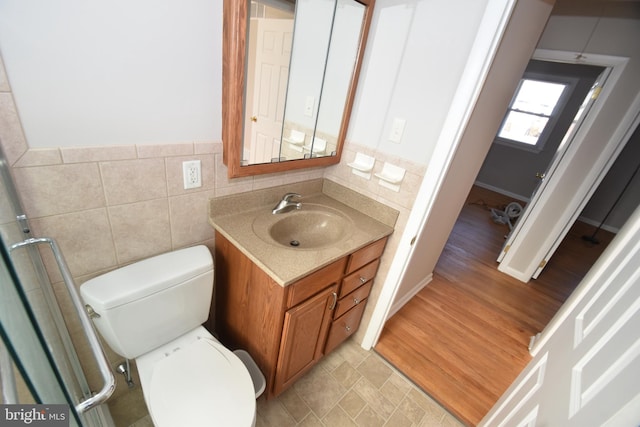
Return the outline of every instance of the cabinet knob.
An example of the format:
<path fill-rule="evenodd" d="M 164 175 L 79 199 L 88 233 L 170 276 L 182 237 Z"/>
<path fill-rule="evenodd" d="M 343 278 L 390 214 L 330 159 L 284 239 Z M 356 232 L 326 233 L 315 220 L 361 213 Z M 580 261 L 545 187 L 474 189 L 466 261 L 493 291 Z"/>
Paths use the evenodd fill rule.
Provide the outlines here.
<path fill-rule="evenodd" d="M 354 304 L 356 305 L 360 303 L 361 301 L 358 299 L 354 297 L 353 300 Z"/>
<path fill-rule="evenodd" d="M 347 332 L 350 332 L 351 330 L 351 328 L 348 324 L 345 328 Z"/>
<path fill-rule="evenodd" d="M 359 279 L 361 284 L 362 284 L 366 283 L 367 279 L 364 277 L 360 277 Z"/>

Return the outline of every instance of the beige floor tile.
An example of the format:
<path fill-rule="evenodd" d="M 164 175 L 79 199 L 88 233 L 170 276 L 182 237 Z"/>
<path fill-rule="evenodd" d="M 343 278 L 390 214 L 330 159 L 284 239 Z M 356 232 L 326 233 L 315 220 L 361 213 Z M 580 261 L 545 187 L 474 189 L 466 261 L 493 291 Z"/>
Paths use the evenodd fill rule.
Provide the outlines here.
<path fill-rule="evenodd" d="M 353 388 L 367 403 L 371 407 L 385 420 L 389 418 L 395 410 L 395 406 L 374 386 L 366 379 L 362 378 Z"/>
<path fill-rule="evenodd" d="M 343 386 L 323 369 L 312 370 L 312 371 L 298 381 L 294 386 L 295 390 L 317 416 L 321 418 L 333 408 L 343 396 L 346 390 Z"/>
<path fill-rule="evenodd" d="M 424 417 L 426 413 L 424 409 L 411 398 L 407 396 L 398 406 L 398 411 L 402 412 L 411 422 L 417 425 Z"/>
<path fill-rule="evenodd" d="M 282 403 L 291 416 L 298 422 L 302 421 L 311 411 L 309 407 L 304 401 L 296 392 L 294 389 L 289 389 L 278 398 Z"/>
<path fill-rule="evenodd" d="M 377 427 L 385 425 L 385 419 L 382 417 L 374 410 L 373 410 L 368 404 L 358 416 L 356 420 L 357 425 L 361 427 Z"/>
<path fill-rule="evenodd" d="M 356 367 L 369 356 L 370 352 L 363 350 L 361 346 L 356 343 L 352 341 L 348 340 L 337 348 L 335 351 L 354 367 Z"/>
<path fill-rule="evenodd" d="M 302 422 L 299 423 L 297 427 L 321 427 L 324 425 L 323 424 L 313 413 L 309 413 Z"/>
<path fill-rule="evenodd" d="M 412 383 L 408 380 L 401 374 L 394 370 L 393 374 L 388 378 L 387 383 L 392 384 L 402 391 L 403 395 L 407 393 L 414 387 Z"/>
<path fill-rule="evenodd" d="M 392 371 L 385 363 L 381 361 L 379 357 L 371 353 L 356 369 L 377 388 L 380 389 L 391 375 Z"/>
<path fill-rule="evenodd" d="M 405 416 L 400 410 L 396 410 L 385 424 L 385 426 L 392 427 L 411 427 L 415 425 L 412 421 Z"/>
<path fill-rule="evenodd" d="M 444 427 L 463 427 L 464 425 L 454 417 L 451 415 L 447 413 L 443 418 L 440 424 Z"/>
<path fill-rule="evenodd" d="M 131 425 L 130 427 L 154 427 L 154 425 L 149 415 L 148 415 L 143 418 L 139 420 L 132 424 Z"/>
<path fill-rule="evenodd" d="M 370 427 L 386 426 L 391 427 L 463 427 L 459 422 L 375 353 L 362 350 L 358 344 L 347 341 L 302 378 L 290 389 L 278 397 L 268 401 L 262 396 L 257 403 L 256 427 L 349 427 L 353 426 Z M 153 427 L 140 391 L 134 389 L 109 403 L 116 425 L 134 427 Z"/>
<path fill-rule="evenodd" d="M 363 375 L 355 369 L 352 365 L 345 361 L 341 365 L 336 368 L 332 373 L 333 377 L 345 388 L 351 388 Z"/>
<path fill-rule="evenodd" d="M 380 386 L 380 391 L 389 401 L 395 405 L 400 404 L 407 394 L 409 389 L 395 383 L 394 381 L 388 380 L 381 388 Z M 389 378 L 397 377 L 396 374 Z"/>
<path fill-rule="evenodd" d="M 427 414 L 433 419 L 441 420 L 447 412 L 432 399 L 424 393 L 414 387 L 408 392 L 408 397 L 418 404 L 425 412 Z"/>
<path fill-rule="evenodd" d="M 334 406 L 329 412 L 323 419 L 324 424 L 328 426 L 337 427 L 357 427 L 357 425 L 345 411 L 339 406 Z"/>
<path fill-rule="evenodd" d="M 353 418 L 356 418 L 357 416 L 362 410 L 366 404 L 364 400 L 359 394 L 352 390 L 351 390 L 340 400 L 339 404 L 346 413 Z"/>
<path fill-rule="evenodd" d="M 280 401 L 268 402 L 265 400 L 259 400 L 257 407 L 257 419 L 261 419 L 261 425 L 272 427 L 288 427 L 295 426 L 297 423 L 295 419 L 288 413 Z"/>

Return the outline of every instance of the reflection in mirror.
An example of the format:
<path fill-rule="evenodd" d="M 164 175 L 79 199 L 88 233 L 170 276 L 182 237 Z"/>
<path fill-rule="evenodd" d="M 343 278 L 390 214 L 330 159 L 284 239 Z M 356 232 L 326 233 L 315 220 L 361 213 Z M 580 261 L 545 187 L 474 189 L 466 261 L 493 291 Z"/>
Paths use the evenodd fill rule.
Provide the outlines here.
<path fill-rule="evenodd" d="M 365 6 L 352 0 L 298 0 L 296 8 L 296 28 L 286 102 L 283 133 L 284 137 L 280 149 L 280 157 L 288 160 L 293 159 L 335 155 L 337 151 L 338 139 L 347 97 L 357 55 Z M 304 133 L 304 141 L 299 142 L 301 133 Z"/>
<path fill-rule="evenodd" d="M 230 178 L 335 164 L 339 162 L 353 102 L 374 0 L 224 0 L 223 75 L 223 127 L 224 159 Z"/>
<path fill-rule="evenodd" d="M 247 48 L 246 103 L 244 117 L 243 164 L 267 163 L 279 157 L 280 141 L 281 137 L 293 35 L 295 4 L 285 1 L 262 0 L 251 2 Z"/>

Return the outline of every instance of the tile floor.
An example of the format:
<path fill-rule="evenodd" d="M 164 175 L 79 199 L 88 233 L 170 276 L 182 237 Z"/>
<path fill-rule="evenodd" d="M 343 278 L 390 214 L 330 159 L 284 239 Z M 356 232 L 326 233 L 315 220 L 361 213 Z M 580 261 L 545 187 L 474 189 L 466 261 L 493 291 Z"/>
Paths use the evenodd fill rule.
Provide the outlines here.
<path fill-rule="evenodd" d="M 268 401 L 263 397 L 258 398 L 256 427 L 319 426 L 343 427 L 352 426 L 428 427 L 442 426 L 459 427 L 463 425 L 415 386 L 373 351 L 365 351 L 356 343 L 347 341 L 324 359 L 306 375 L 278 398 Z M 129 393 L 109 403 L 117 427 L 153 427 L 138 386 Z"/>

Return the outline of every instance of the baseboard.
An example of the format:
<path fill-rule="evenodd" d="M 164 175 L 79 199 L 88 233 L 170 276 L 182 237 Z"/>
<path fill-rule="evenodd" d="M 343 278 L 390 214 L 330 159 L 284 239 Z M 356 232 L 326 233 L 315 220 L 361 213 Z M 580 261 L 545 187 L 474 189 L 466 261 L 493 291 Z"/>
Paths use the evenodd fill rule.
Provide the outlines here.
<path fill-rule="evenodd" d="M 433 273 L 431 273 L 415 286 L 408 292 L 399 300 L 394 302 L 389 312 L 387 319 L 391 317 L 396 313 L 412 298 L 421 290 L 431 282 L 433 278 Z"/>
<path fill-rule="evenodd" d="M 526 204 L 529 202 L 530 198 L 525 197 L 488 184 L 483 183 L 479 181 L 475 181 L 474 184 L 475 185 L 508 197 L 513 198 Z M 594 220 L 581 216 L 576 219 L 593 226 L 598 227 L 601 222 Z M 609 226 L 605 224 L 601 228 L 606 231 L 616 234 L 618 233 L 620 229 L 615 227 Z"/>
<path fill-rule="evenodd" d="M 597 228 L 600 224 L 600 222 L 581 216 L 577 218 L 577 220 L 593 226 Z M 620 229 L 615 227 L 609 226 L 605 224 L 603 224 L 601 228 L 603 230 L 616 234 L 620 231 Z"/>
<path fill-rule="evenodd" d="M 531 197 L 527 197 L 507 191 L 503 189 L 487 184 L 483 183 L 479 181 L 474 181 L 474 185 L 497 193 L 517 200 L 525 203 L 525 204 L 529 202 L 530 198 Z"/>

